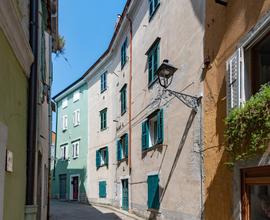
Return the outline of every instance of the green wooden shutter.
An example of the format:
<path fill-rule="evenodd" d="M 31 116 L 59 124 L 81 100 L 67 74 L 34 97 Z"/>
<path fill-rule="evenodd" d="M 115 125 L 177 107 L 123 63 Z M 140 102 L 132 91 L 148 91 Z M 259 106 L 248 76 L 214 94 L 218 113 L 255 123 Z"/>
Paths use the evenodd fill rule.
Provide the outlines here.
<path fill-rule="evenodd" d="M 148 83 L 150 84 L 152 82 L 153 78 L 153 59 L 152 54 L 149 54 L 148 57 Z"/>
<path fill-rule="evenodd" d="M 108 167 L 109 159 L 109 155 L 108 146 L 106 146 L 106 154 L 105 163 Z"/>
<path fill-rule="evenodd" d="M 102 198 L 102 182 L 99 182 L 99 198 Z"/>
<path fill-rule="evenodd" d="M 129 142 L 128 138 L 128 134 L 125 134 L 125 154 L 127 158 L 128 156 L 128 145 L 129 147 L 128 140 Z"/>
<path fill-rule="evenodd" d="M 96 168 L 99 168 L 100 166 L 100 153 L 98 149 L 96 152 Z"/>
<path fill-rule="evenodd" d="M 149 125 L 148 121 L 146 121 L 142 123 L 142 150 L 146 150 L 148 148 L 149 144 L 149 127 L 148 123 Z"/>
<path fill-rule="evenodd" d="M 148 176 L 147 182 L 148 184 L 148 208 L 157 209 L 159 209 L 160 205 L 159 196 L 159 179 L 158 175 L 151 175 L 153 176 Z"/>
<path fill-rule="evenodd" d="M 159 54 L 158 56 L 159 50 L 159 45 L 156 45 L 156 46 L 153 51 L 153 76 L 154 76 L 153 78 L 157 77 L 156 76 L 156 72 L 158 68 L 159 63 L 158 58 L 159 60 Z"/>
<path fill-rule="evenodd" d="M 149 13 L 151 17 L 154 11 L 154 7 L 153 0 L 149 0 Z"/>
<path fill-rule="evenodd" d="M 99 197 L 102 198 L 106 198 L 106 181 L 100 181 L 99 184 Z"/>
<path fill-rule="evenodd" d="M 118 140 L 117 143 L 117 160 L 120 161 L 121 159 L 121 140 Z"/>
<path fill-rule="evenodd" d="M 157 118 L 158 122 L 157 120 L 157 140 L 158 138 L 157 142 L 158 144 L 162 144 L 163 143 L 164 135 L 164 116 L 163 109 L 161 109 L 158 113 Z"/>

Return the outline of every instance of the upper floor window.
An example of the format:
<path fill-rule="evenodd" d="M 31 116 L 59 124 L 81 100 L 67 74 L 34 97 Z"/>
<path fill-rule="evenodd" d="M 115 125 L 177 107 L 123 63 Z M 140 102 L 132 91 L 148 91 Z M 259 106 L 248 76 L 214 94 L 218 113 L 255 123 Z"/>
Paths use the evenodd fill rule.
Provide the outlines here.
<path fill-rule="evenodd" d="M 126 158 L 128 158 L 128 134 L 124 134 L 117 142 L 117 160 L 120 161 Z"/>
<path fill-rule="evenodd" d="M 253 95 L 259 91 L 261 86 L 264 84 L 270 83 L 270 36 L 268 35 L 261 40 L 253 42 L 250 47 L 240 47 L 229 59 L 226 64 L 227 74 L 227 111 L 229 112 L 233 109 L 239 107 L 248 99 Z"/>
<path fill-rule="evenodd" d="M 126 91 L 127 85 L 125 84 L 120 91 L 120 95 L 121 101 L 120 99 L 121 105 L 121 115 L 123 115 L 126 111 L 127 100 L 126 97 Z"/>
<path fill-rule="evenodd" d="M 73 159 L 80 157 L 79 156 L 79 141 L 75 141 L 77 142 L 73 142 L 72 145 L 72 155 Z"/>
<path fill-rule="evenodd" d="M 127 61 L 127 37 L 122 45 L 121 50 L 121 69 L 124 67 Z"/>
<path fill-rule="evenodd" d="M 101 111 L 100 112 L 100 129 L 103 130 L 107 128 L 107 108 L 106 108 Z"/>
<path fill-rule="evenodd" d="M 142 123 L 142 150 L 146 150 L 149 148 L 158 144 L 162 144 L 163 143 L 164 135 L 164 122 L 163 109 L 156 111 L 150 115 L 147 119 L 147 120 Z"/>
<path fill-rule="evenodd" d="M 160 0 L 149 0 L 149 17 L 150 21 L 151 19 L 156 12 L 160 4 Z"/>
<path fill-rule="evenodd" d="M 149 49 L 146 54 L 147 54 L 148 58 L 148 84 L 151 85 L 158 79 L 157 72 L 157 70 L 160 64 L 160 45 L 159 47 L 160 42 L 160 38 L 157 38 L 150 48 Z"/>
<path fill-rule="evenodd" d="M 62 105 L 63 110 L 64 109 L 68 107 L 68 99 L 66 97 L 64 100 L 63 98 Z"/>
<path fill-rule="evenodd" d="M 76 91 L 75 93 L 74 91 L 73 98 L 73 102 L 75 102 L 79 100 L 80 98 L 80 91 Z"/>
<path fill-rule="evenodd" d="M 100 168 L 99 167 L 107 165 L 108 167 L 109 156 L 108 149 L 107 145 L 106 147 L 100 149 L 96 151 L 96 168 Z"/>
<path fill-rule="evenodd" d="M 61 149 L 61 155 L 60 155 L 62 160 L 67 160 L 68 158 L 68 145 L 64 145 L 60 147 Z"/>
<path fill-rule="evenodd" d="M 69 116 L 65 115 L 62 117 L 62 129 L 63 131 L 67 130 L 68 126 L 68 117 Z"/>
<path fill-rule="evenodd" d="M 105 91 L 107 88 L 107 72 L 104 72 L 101 76 L 100 83 L 101 81 L 101 93 Z"/>
<path fill-rule="evenodd" d="M 80 110 L 78 109 L 74 111 L 73 114 L 73 124 L 74 126 L 78 126 L 80 123 Z"/>

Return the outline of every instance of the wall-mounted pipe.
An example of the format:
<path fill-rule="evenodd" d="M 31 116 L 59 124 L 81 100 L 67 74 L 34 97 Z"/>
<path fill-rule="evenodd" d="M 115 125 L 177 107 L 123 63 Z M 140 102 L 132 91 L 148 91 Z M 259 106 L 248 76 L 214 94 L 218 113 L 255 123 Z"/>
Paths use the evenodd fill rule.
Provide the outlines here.
<path fill-rule="evenodd" d="M 35 0 L 30 0 L 30 20 L 29 24 L 30 34 L 30 44 L 34 57 L 34 61 L 31 67 L 31 71 L 29 80 L 28 97 L 28 106 L 27 129 L 27 168 L 26 173 L 27 177 L 26 184 L 26 205 L 34 205 L 35 167 L 36 142 L 37 136 L 36 132 L 37 126 L 37 97 L 38 75 L 38 15 L 39 1 Z"/>

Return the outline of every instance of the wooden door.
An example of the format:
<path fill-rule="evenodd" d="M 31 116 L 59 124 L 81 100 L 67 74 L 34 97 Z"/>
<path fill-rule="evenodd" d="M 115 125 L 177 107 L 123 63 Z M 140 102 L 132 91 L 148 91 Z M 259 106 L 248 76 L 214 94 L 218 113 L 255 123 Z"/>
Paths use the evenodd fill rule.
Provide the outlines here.
<path fill-rule="evenodd" d="M 63 175 L 59 175 L 59 198 L 62 200 L 66 200 L 66 184 L 67 178 L 66 174 L 61 174 Z"/>
<path fill-rule="evenodd" d="M 72 199 L 77 201 L 78 199 L 79 184 L 79 177 L 77 176 L 73 177 L 72 178 L 72 189 L 73 197 Z"/>
<path fill-rule="evenodd" d="M 127 211 L 128 211 L 129 207 L 129 196 L 128 183 L 128 179 L 124 179 L 126 180 L 122 180 L 122 208 Z"/>
<path fill-rule="evenodd" d="M 261 167 L 249 168 L 241 170 L 241 179 L 242 187 L 241 191 L 242 197 L 242 220 L 270 220 L 270 166 L 263 166 Z"/>

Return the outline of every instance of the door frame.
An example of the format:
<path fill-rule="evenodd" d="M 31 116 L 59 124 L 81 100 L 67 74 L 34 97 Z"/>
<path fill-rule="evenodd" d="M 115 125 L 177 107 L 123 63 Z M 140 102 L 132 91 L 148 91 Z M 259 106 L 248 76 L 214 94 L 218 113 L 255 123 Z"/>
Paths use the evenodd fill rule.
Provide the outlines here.
<path fill-rule="evenodd" d="M 242 220 L 250 220 L 250 187 L 253 185 L 261 185 L 270 184 L 270 165 L 266 166 L 264 166 L 245 168 L 241 169 L 241 206 Z"/>
<path fill-rule="evenodd" d="M 72 178 L 74 177 L 78 177 L 78 200 L 76 201 L 80 201 L 80 174 L 72 174 L 74 175 L 70 175 L 70 185 L 69 183 L 70 187 L 69 186 L 70 190 L 70 200 L 73 200 L 73 189 Z"/>
<path fill-rule="evenodd" d="M 122 184 L 122 180 L 123 180 L 127 179 L 128 181 L 128 194 L 129 196 L 128 201 L 129 199 L 128 204 L 129 210 L 130 208 L 130 203 L 131 205 L 130 196 L 131 198 L 130 193 L 131 193 L 130 180 L 130 176 L 121 176 L 120 179 L 120 189 L 119 200 L 121 210 L 122 208 L 122 204 L 123 206 L 122 201 L 123 195 Z"/>

